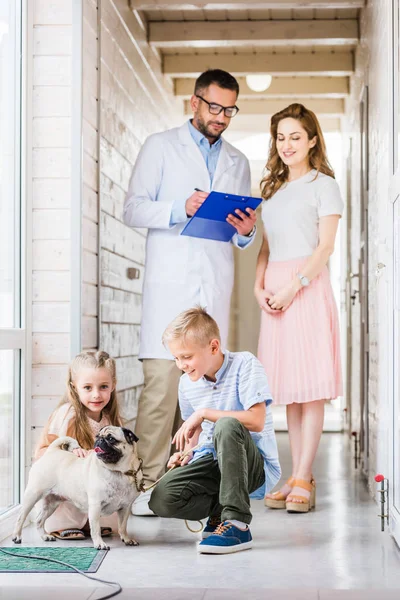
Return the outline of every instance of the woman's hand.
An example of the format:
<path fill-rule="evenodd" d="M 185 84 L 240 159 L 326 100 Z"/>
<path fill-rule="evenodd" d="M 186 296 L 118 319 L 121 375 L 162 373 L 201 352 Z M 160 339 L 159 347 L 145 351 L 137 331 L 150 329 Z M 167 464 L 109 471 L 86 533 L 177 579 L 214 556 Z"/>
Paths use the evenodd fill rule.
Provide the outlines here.
<path fill-rule="evenodd" d="M 254 290 L 255 297 L 261 309 L 265 312 L 269 314 L 278 314 L 281 312 L 276 310 L 272 309 L 269 303 L 270 300 L 273 296 L 273 294 L 269 292 L 262 288 L 256 287 Z"/>
<path fill-rule="evenodd" d="M 90 452 L 81 448 L 77 448 L 72 450 L 73 453 L 80 458 L 85 458 L 88 454 Z"/>
<path fill-rule="evenodd" d="M 177 449 L 183 451 L 186 443 L 188 443 L 195 433 L 197 429 L 201 424 L 204 419 L 201 413 L 201 409 L 193 413 L 182 425 L 173 438 L 172 443 L 176 445 Z"/>
<path fill-rule="evenodd" d="M 276 311 L 280 311 L 284 312 L 289 307 L 296 295 L 299 289 L 293 282 L 291 282 L 283 288 L 277 293 L 270 297 L 269 302 L 269 306 Z"/>

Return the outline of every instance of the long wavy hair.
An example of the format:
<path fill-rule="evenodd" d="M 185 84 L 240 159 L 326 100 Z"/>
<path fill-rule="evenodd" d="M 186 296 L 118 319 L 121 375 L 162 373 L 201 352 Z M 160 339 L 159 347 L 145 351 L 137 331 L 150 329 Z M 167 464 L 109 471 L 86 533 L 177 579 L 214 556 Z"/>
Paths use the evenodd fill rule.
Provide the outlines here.
<path fill-rule="evenodd" d="M 59 405 L 60 406 L 68 403 L 74 407 L 75 415 L 72 424 L 72 431 L 71 435 L 76 439 L 82 448 L 88 450 L 93 448 L 94 440 L 88 420 L 86 409 L 80 400 L 74 383 L 80 370 L 90 368 L 95 369 L 104 368 L 108 370 L 111 376 L 114 387 L 109 401 L 102 411 L 102 416 L 107 415 L 111 425 L 117 426 L 121 426 L 121 418 L 119 412 L 116 390 L 115 391 L 116 379 L 116 365 L 115 360 L 111 358 L 107 352 L 101 351 L 86 351 L 79 354 L 74 358 L 69 367 L 66 385 L 66 391 Z"/>
<path fill-rule="evenodd" d="M 289 169 L 279 156 L 277 148 L 277 135 L 278 125 L 280 121 L 286 118 L 292 118 L 300 122 L 300 123 L 307 133 L 309 141 L 316 136 L 316 145 L 310 149 L 308 154 L 310 168 L 317 171 L 317 177 L 320 172 L 334 178 L 334 172 L 328 160 L 326 152 L 326 147 L 321 128 L 316 115 L 302 104 L 294 103 L 282 110 L 272 116 L 271 121 L 270 132 L 271 136 L 268 159 L 265 169 L 266 173 L 260 184 L 262 198 L 268 200 L 280 189 L 282 185 L 288 181 Z"/>

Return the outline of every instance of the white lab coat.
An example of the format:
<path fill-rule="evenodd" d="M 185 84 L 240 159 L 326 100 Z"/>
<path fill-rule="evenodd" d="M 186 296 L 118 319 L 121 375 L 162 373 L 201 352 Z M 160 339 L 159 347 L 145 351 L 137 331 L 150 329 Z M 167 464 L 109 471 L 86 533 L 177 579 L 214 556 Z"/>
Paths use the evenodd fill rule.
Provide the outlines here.
<path fill-rule="evenodd" d="M 211 192 L 209 174 L 203 157 L 190 134 L 187 121 L 183 126 L 152 135 L 145 142 L 139 154 L 132 174 L 124 207 L 123 221 L 129 226 L 149 229 L 146 245 L 146 263 L 143 292 L 141 331 L 139 358 L 157 358 L 172 359 L 171 354 L 162 345 L 162 335 L 166 327 L 179 313 L 196 305 L 204 306 L 215 319 L 220 327 L 223 347 L 227 341 L 231 295 L 234 275 L 233 244 L 179 235 L 187 221 L 170 226 L 171 212 L 175 201 L 180 205 L 184 215 L 185 202 L 196 188 Z M 238 150 L 223 139 L 212 186 L 212 190 L 242 195 L 250 195 L 250 170 L 247 158 Z M 237 234 L 232 242 L 237 246 Z"/>

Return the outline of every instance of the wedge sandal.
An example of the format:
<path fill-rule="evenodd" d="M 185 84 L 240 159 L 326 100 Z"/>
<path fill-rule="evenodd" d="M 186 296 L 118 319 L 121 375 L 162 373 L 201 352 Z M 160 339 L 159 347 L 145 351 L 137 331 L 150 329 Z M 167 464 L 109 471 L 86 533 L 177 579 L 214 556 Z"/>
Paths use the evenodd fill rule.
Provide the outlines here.
<path fill-rule="evenodd" d="M 300 479 L 295 479 L 293 487 L 299 487 L 310 492 L 310 498 L 308 499 L 303 496 L 298 495 L 290 493 L 286 500 L 286 508 L 287 512 L 292 513 L 306 513 L 315 508 L 316 502 L 316 486 L 315 481 L 312 477 L 311 481 Z M 295 502 L 291 501 L 295 499 Z"/>
<path fill-rule="evenodd" d="M 269 508 L 276 509 L 286 509 L 286 496 L 279 490 L 265 497 L 264 501 L 265 505 Z M 293 477 L 290 477 L 285 483 L 291 487 L 293 487 L 295 480 Z"/>

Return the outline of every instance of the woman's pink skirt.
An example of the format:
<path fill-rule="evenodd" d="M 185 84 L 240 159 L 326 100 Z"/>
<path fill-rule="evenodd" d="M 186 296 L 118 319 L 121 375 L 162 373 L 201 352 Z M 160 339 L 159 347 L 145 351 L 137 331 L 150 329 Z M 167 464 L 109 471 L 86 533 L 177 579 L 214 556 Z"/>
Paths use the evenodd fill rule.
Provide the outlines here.
<path fill-rule="evenodd" d="M 326 266 L 321 273 L 297 293 L 292 303 L 286 311 L 269 314 L 262 311 L 258 356 L 266 371 L 275 404 L 301 403 L 323 399 L 334 399 L 342 394 L 342 383 L 338 313 L 330 281 L 328 268 Z M 265 274 L 265 290 L 276 293 L 295 278 L 307 261 L 308 257 L 286 261 L 269 262 Z"/>

